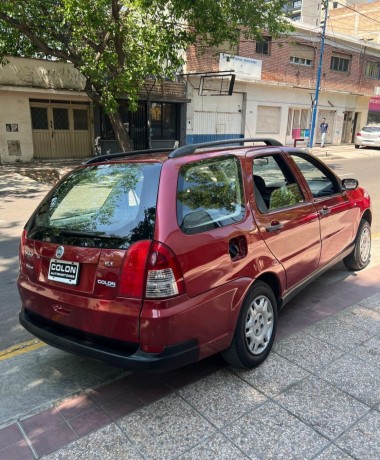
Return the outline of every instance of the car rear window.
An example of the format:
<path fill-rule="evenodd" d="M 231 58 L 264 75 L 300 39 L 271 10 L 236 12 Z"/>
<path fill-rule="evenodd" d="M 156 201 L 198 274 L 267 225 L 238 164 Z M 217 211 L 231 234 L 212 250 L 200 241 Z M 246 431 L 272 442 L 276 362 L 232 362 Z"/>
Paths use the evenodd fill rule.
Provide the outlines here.
<path fill-rule="evenodd" d="M 220 158 L 204 160 L 184 165 L 180 170 L 177 191 L 177 213 L 178 225 L 185 234 L 195 234 L 232 224 L 241 221 L 245 215 L 244 195 L 239 161 L 234 157 L 220 157 Z"/>
<path fill-rule="evenodd" d="M 363 132 L 372 133 L 380 133 L 380 126 L 365 126 L 367 127 L 363 127 L 362 130 Z"/>
<path fill-rule="evenodd" d="M 154 229 L 158 185 L 161 165 L 157 163 L 139 163 L 121 164 L 92 165 L 73 171 L 63 182 L 58 185 L 42 203 L 28 226 L 28 238 L 73 245 L 110 248 L 126 248 L 135 241 L 152 238 Z"/>

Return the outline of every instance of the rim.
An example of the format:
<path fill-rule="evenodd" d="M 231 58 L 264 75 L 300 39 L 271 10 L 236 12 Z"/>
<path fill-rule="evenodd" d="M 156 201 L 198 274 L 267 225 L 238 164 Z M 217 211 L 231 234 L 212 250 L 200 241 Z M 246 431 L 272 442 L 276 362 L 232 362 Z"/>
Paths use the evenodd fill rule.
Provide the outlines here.
<path fill-rule="evenodd" d="M 359 248 L 360 254 L 361 261 L 366 263 L 370 255 L 371 241 L 370 235 L 370 231 L 368 227 L 365 227 L 362 232 L 360 236 Z"/>
<path fill-rule="evenodd" d="M 271 339 L 273 332 L 273 323 L 274 319 L 273 312 L 273 307 L 271 301 L 266 297 L 262 295 L 255 298 L 251 304 L 248 310 L 245 323 L 245 339 L 248 350 L 254 355 L 259 355 L 267 348 Z"/>

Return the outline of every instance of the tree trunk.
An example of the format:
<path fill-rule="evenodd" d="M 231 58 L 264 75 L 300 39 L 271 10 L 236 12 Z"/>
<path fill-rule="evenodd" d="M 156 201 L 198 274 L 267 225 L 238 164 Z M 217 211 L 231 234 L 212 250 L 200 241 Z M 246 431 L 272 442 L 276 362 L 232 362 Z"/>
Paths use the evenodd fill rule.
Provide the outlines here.
<path fill-rule="evenodd" d="M 116 139 L 122 152 L 125 152 L 133 150 L 132 142 L 126 129 L 123 123 L 119 111 L 108 115 L 114 132 L 116 137 Z"/>

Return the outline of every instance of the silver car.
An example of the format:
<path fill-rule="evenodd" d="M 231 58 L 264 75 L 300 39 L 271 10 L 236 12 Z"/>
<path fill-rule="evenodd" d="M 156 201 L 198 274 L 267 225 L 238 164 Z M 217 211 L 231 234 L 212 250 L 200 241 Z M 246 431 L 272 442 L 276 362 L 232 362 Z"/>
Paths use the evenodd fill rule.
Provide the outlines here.
<path fill-rule="evenodd" d="M 380 125 L 367 125 L 362 128 L 355 136 L 355 148 L 364 147 L 380 147 Z"/>

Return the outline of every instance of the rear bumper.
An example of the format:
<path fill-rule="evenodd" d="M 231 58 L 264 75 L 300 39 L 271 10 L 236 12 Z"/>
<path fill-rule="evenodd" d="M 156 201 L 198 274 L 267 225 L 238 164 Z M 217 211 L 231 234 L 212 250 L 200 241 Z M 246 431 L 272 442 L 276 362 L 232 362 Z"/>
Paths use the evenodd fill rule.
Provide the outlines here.
<path fill-rule="evenodd" d="M 62 350 L 100 360 L 112 365 L 136 371 L 153 372 L 164 372 L 185 366 L 199 359 L 199 349 L 197 340 L 189 340 L 175 345 L 167 346 L 163 353 L 145 353 L 139 347 L 133 352 L 124 352 L 118 349 L 98 344 L 93 341 L 79 338 L 71 334 L 69 329 L 66 331 L 61 328 L 55 328 L 53 322 L 45 322 L 34 315 L 30 315 L 27 310 L 22 309 L 19 316 L 19 320 L 21 325 L 32 334 L 46 343 Z"/>

